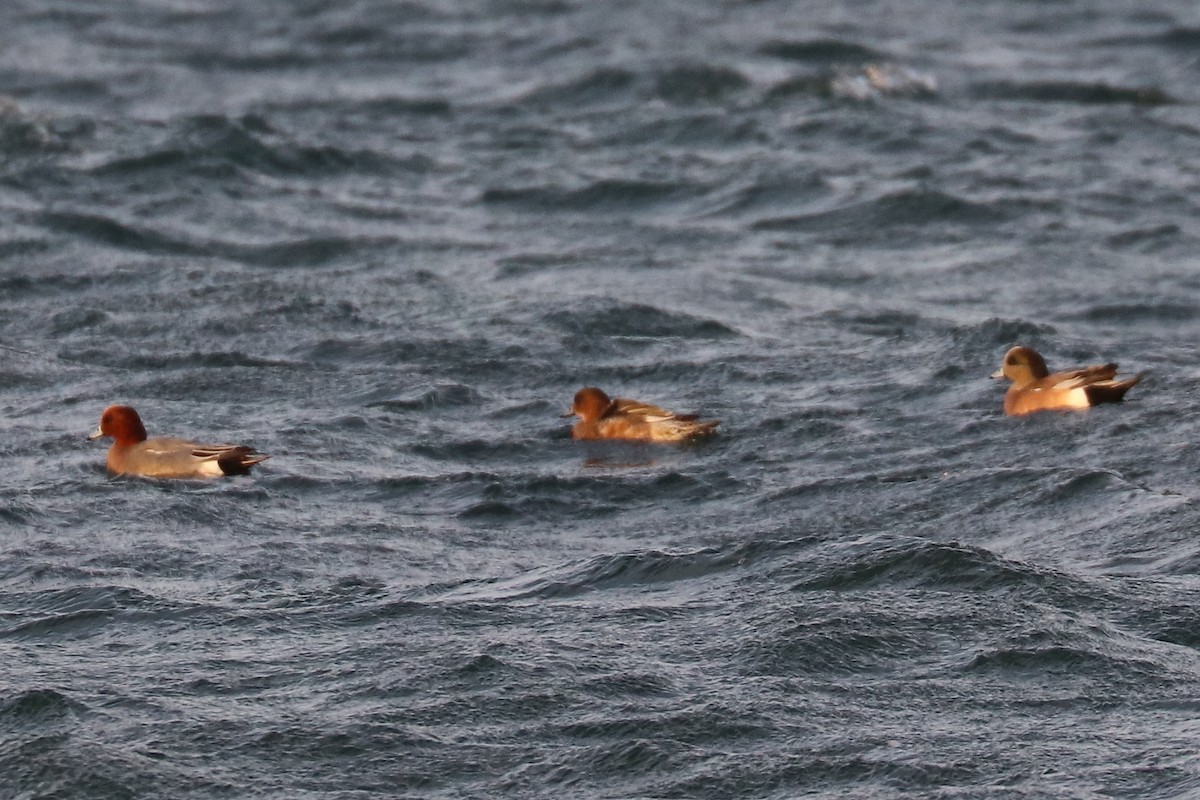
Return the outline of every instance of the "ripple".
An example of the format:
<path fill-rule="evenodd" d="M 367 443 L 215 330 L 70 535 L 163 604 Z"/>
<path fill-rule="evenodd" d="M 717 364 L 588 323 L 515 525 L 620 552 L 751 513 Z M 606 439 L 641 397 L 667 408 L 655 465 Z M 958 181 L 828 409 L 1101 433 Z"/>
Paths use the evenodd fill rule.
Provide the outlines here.
<path fill-rule="evenodd" d="M 1179 322 L 1195 320 L 1200 314 L 1200 304 L 1177 301 L 1148 301 L 1144 302 L 1109 303 L 1092 305 L 1079 312 L 1068 316 L 1075 319 L 1103 322 L 1152 323 L 1169 320 Z"/>
<path fill-rule="evenodd" d="M 977 98 L 993 100 L 1091 105 L 1124 104 L 1144 106 L 1153 106 L 1174 104 L 1179 102 L 1160 88 L 1151 86 L 1137 87 L 1116 86 L 1101 82 L 1043 81 L 1020 82 L 1004 81 L 976 83 L 970 89 Z"/>
<path fill-rule="evenodd" d="M 641 304 L 625 304 L 603 301 L 590 303 L 584 308 L 576 307 L 547 314 L 546 319 L 564 331 L 584 337 L 637 337 L 658 338 L 671 337 L 708 339 L 739 335 L 735 329 L 719 321 L 689 314 L 665 310 L 654 306 Z"/>
<path fill-rule="evenodd" d="M 814 575 L 795 584 L 797 590 L 816 590 L 861 588 L 879 585 L 971 588 L 977 590 L 1024 586 L 1041 587 L 1063 578 L 1055 573 L 1004 559 L 984 549 L 955 542 L 937 542 L 920 539 L 884 540 L 875 546 L 853 547 L 845 557 L 823 564 Z"/>
<path fill-rule="evenodd" d="M 48 211 L 37 214 L 37 223 L 52 230 L 86 239 L 90 241 L 115 247 L 158 255 L 202 254 L 202 249 L 187 239 L 162 232 L 152 227 L 121 221 L 99 213 L 58 211 Z"/>
<path fill-rule="evenodd" d="M 34 720 L 78 714 L 88 711 L 87 706 L 54 689 L 34 689 L 20 692 L 15 696 L 0 701 L 0 726 L 5 720 L 19 721 L 23 724 Z"/>
<path fill-rule="evenodd" d="M 757 50 L 760 54 L 791 61 L 814 62 L 825 64 L 844 62 L 860 63 L 882 60 L 888 58 L 887 54 L 873 48 L 850 41 L 838 39 L 810 39 L 806 40 L 774 40 L 761 45 Z"/>
<path fill-rule="evenodd" d="M 301 362 L 260 357 L 237 351 L 196 351 L 162 354 L 131 355 L 103 350 L 84 350 L 68 354 L 70 359 L 82 363 L 126 369 L 168 370 L 193 368 L 208 369 L 257 368 L 273 368 L 296 369 L 304 366 Z"/>
<path fill-rule="evenodd" d="M 425 410 L 450 407 L 478 405 L 485 399 L 474 387 L 463 384 L 453 383 L 446 383 L 433 386 L 419 387 L 404 397 L 367 404 L 371 407 L 378 407 L 390 410 Z"/>
<path fill-rule="evenodd" d="M 762 177 L 749 184 L 742 184 L 726 192 L 712 201 L 714 207 L 705 213 L 715 216 L 733 215 L 738 216 L 751 216 L 768 210 L 783 209 L 794 209 L 807 203 L 828 202 L 833 198 L 833 188 L 827 180 L 818 174 L 805 172 L 794 176 L 781 175 L 777 173 Z"/>
<path fill-rule="evenodd" d="M 8 627 L 0 630 L 0 638 L 16 640 L 73 639 L 91 637 L 115 621 L 149 621 L 187 612 L 188 607 L 170 603 L 142 592 L 120 586 L 87 586 L 77 588 L 54 590 L 26 594 L 22 596 L 9 595 L 10 602 L 16 600 L 22 607 L 18 620 Z"/>
<path fill-rule="evenodd" d="M 1105 241 L 1112 247 L 1118 249 L 1134 249 L 1144 252 L 1153 252 L 1173 244 L 1179 243 L 1184 237 L 1183 230 L 1177 224 L 1165 224 L 1130 229 L 1110 236 Z"/>
<path fill-rule="evenodd" d="M 931 190 L 914 189 L 892 193 L 876 199 L 850 205 L 830 211 L 760 220 L 753 224 L 754 230 L 822 232 L 845 230 L 861 231 L 866 233 L 898 226 L 944 226 L 950 222 L 975 226 L 1007 221 L 1013 216 L 1010 207 L 1004 204 L 972 202 L 949 193 Z"/>
<path fill-rule="evenodd" d="M 1043 323 L 1036 323 L 1025 320 L 993 317 L 978 324 L 956 328 L 951 331 L 951 338 L 969 354 L 988 353 L 998 348 L 1007 348 L 1019 342 L 1034 346 L 1040 341 L 1057 333 L 1056 327 Z M 999 363 L 1002 353 L 997 353 L 994 360 Z"/>
<path fill-rule="evenodd" d="M 484 586 L 461 586 L 458 591 L 469 589 L 472 595 L 484 590 L 494 597 L 503 597 L 509 600 L 539 598 L 566 598 L 593 591 L 620 589 L 697 580 L 736 568 L 741 564 L 740 554 L 712 548 L 688 553 L 670 553 L 659 551 L 647 551 L 601 556 L 559 569 L 552 569 L 508 582 L 492 582 Z"/>
<path fill-rule="evenodd" d="M 739 71 L 730 67 L 708 64 L 687 64 L 673 67 L 658 75 L 655 90 L 656 95 L 671 103 L 686 104 L 713 103 L 727 100 L 728 96 L 746 89 L 751 85 L 749 79 Z"/>
<path fill-rule="evenodd" d="M 527 94 L 523 100 L 529 103 L 581 107 L 600 104 L 609 104 L 619 101 L 628 102 L 633 100 L 638 76 L 630 70 L 618 67 L 601 66 L 564 82 L 541 86 Z"/>
<path fill-rule="evenodd" d="M 428 168 L 428 159 L 397 159 L 365 148 L 351 148 L 327 144 L 305 144 L 276 129 L 261 115 L 244 115 L 236 118 L 218 115 L 196 115 L 176 123 L 169 138 L 146 152 L 110 158 L 88 169 L 93 176 L 108 178 L 141 177 L 148 173 L 168 173 L 175 177 L 188 173 L 204 177 L 237 177 L 232 170 L 241 169 L 263 174 L 293 177 L 304 175 L 319 177 L 335 173 L 362 172 L 373 174 L 393 174 Z"/>
<path fill-rule="evenodd" d="M 574 189 L 556 186 L 501 187 L 486 189 L 480 197 L 481 202 L 549 213 L 594 211 L 627 212 L 639 209 L 649 209 L 690 199 L 703 192 L 703 188 L 679 183 L 636 180 L 602 179 Z"/>
<path fill-rule="evenodd" d="M 1193 50 L 1200 45 L 1200 28 L 1177 26 L 1173 26 L 1160 33 L 1146 35 L 1140 34 L 1107 37 L 1097 40 L 1095 44 L 1107 47 L 1148 46 L 1175 48 L 1187 51 Z"/>

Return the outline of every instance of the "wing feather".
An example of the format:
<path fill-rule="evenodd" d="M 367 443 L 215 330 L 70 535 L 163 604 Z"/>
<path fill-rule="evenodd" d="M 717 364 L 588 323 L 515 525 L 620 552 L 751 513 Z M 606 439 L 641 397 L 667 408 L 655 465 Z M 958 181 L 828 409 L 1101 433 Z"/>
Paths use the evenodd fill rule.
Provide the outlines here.
<path fill-rule="evenodd" d="M 678 418 L 673 413 L 659 407 L 643 402 L 621 398 L 615 399 L 609 414 L 616 413 L 642 417 L 648 422 L 669 420 Z"/>
<path fill-rule="evenodd" d="M 1050 376 L 1044 381 L 1054 389 L 1070 390 L 1112 380 L 1116 376 L 1117 364 L 1110 363 L 1102 365 L 1094 365 L 1062 372 Z"/>
<path fill-rule="evenodd" d="M 215 444 L 213 445 L 197 445 L 191 451 L 192 455 L 203 460 L 218 460 L 224 457 L 241 453 L 241 454 L 253 452 L 251 449 L 243 446 L 224 444 Z"/>

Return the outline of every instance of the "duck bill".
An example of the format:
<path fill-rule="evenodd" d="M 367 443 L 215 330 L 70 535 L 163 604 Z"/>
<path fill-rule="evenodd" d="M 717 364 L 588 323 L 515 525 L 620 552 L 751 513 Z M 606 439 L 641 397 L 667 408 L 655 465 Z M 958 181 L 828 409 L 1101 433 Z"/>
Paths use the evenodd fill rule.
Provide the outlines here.
<path fill-rule="evenodd" d="M 1004 377 L 1003 369 L 999 369 L 991 374 L 989 378 L 996 379 L 1000 379 Z"/>
<path fill-rule="evenodd" d="M 90 441 L 103 437 L 105 435 L 99 426 L 93 431 L 86 436 L 87 440 Z"/>
<path fill-rule="evenodd" d="M 564 419 L 569 418 L 575 416 L 575 412 L 573 410 L 569 410 L 564 413 L 560 414 L 559 417 Z"/>

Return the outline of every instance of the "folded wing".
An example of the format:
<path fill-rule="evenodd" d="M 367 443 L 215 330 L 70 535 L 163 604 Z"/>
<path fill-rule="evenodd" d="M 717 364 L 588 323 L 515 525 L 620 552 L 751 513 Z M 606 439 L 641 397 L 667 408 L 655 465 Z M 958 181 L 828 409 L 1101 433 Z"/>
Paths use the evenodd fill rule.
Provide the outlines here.
<path fill-rule="evenodd" d="M 1111 363 L 1100 365 L 1094 365 L 1058 373 L 1050 376 L 1044 380 L 1045 384 L 1053 388 L 1066 390 L 1093 385 L 1113 380 L 1117 372 L 1117 363 Z"/>
<path fill-rule="evenodd" d="M 246 474 L 252 466 L 268 459 L 269 455 L 261 453 L 254 449 L 246 446 L 221 444 L 197 445 L 191 450 L 191 455 L 202 461 L 212 461 L 217 463 L 225 475 Z"/>
<path fill-rule="evenodd" d="M 659 407 L 639 401 L 622 398 L 616 398 L 606 415 L 619 414 L 641 417 L 647 422 L 659 422 L 671 420 L 682 420 L 695 419 L 696 415 L 679 416 Z"/>

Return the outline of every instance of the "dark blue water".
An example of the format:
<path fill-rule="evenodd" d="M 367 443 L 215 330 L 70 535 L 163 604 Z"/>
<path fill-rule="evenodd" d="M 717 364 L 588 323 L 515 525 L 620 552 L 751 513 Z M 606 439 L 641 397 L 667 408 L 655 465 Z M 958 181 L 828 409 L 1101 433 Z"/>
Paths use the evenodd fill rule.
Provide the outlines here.
<path fill-rule="evenodd" d="M 796 798 L 1188 798 L 1200 795 L 1200 477 L 1200 207 L 1200 11 L 1186 2 L 859 3 L 487 1 L 10 0 L 0 10 L 0 725 L 0 798 Z M 274 455 L 251 476 L 206 484 L 109 478 L 101 445 L 83 441 L 108 403 L 136 406 L 152 432 L 244 442 Z M 1038 347 L 1054 367 L 1113 360 L 1148 375 L 1122 406 L 1009 420 L 990 374 L 1014 343 Z M 697 447 L 583 446 L 558 416 L 584 384 L 723 421 L 721 437 Z"/>

